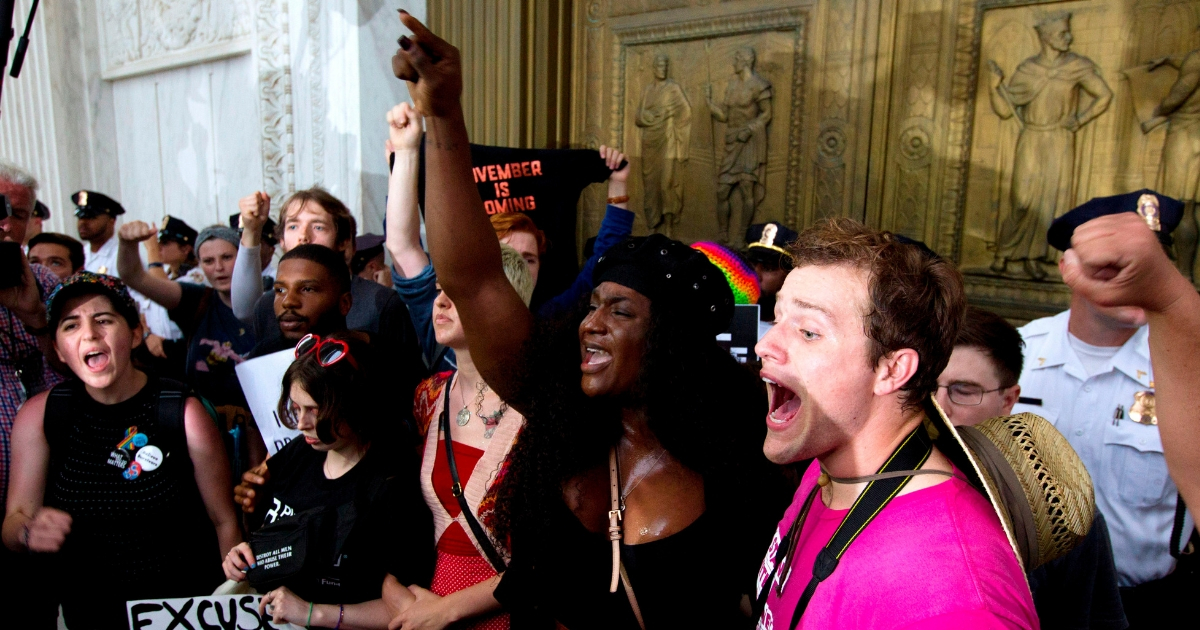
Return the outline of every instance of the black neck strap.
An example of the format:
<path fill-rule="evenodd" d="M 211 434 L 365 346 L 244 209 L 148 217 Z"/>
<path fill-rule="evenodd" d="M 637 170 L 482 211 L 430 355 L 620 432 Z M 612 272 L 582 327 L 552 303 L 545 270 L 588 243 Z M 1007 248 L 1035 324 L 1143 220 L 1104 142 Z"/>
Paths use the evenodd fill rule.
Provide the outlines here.
<path fill-rule="evenodd" d="M 449 419 L 450 393 L 454 381 L 453 377 L 446 381 L 443 408 L 439 419 L 439 423 L 444 440 L 446 458 L 453 485 L 451 490 L 459 505 L 463 516 L 487 559 L 497 573 L 503 573 L 506 568 L 505 562 L 495 548 L 490 538 L 473 514 L 469 504 L 464 495 L 453 452 L 453 445 L 450 429 Z"/>
<path fill-rule="evenodd" d="M 789 630 L 794 630 L 820 582 L 829 577 L 850 545 L 867 526 L 902 489 L 912 477 L 911 473 L 925 464 L 932 452 L 932 442 L 923 426 L 917 426 L 905 439 L 877 472 L 881 474 L 899 471 L 909 473 L 901 476 L 885 476 L 871 480 L 860 494 L 827 544 L 817 555 L 812 572 L 812 577 L 800 598 L 790 621 Z M 782 576 L 776 595 L 782 595 L 783 585 L 787 580 L 803 526 L 811 506 L 821 486 L 817 483 L 808 495 L 801 511 L 790 527 L 785 545 L 778 556 L 775 568 L 768 577 L 759 594 L 757 610 L 760 615 L 777 574 Z"/>

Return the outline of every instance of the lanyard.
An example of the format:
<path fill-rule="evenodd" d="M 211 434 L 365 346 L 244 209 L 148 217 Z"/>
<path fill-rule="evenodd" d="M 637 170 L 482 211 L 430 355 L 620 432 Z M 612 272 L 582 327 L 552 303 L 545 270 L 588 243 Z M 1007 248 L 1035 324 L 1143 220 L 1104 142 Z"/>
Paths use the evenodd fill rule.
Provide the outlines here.
<path fill-rule="evenodd" d="M 829 541 L 817 555 L 812 572 L 812 577 L 800 598 L 788 628 L 794 630 L 820 582 L 829 577 L 850 545 L 866 527 L 901 490 L 911 478 L 911 474 L 872 479 L 858 497 Z M 898 472 L 914 472 L 926 463 L 932 452 L 932 442 L 923 426 L 919 425 L 910 433 L 879 470 L 880 474 Z M 775 591 L 780 597 L 783 593 L 783 585 L 787 580 L 803 526 L 811 506 L 821 486 L 817 483 L 806 498 L 801 511 L 790 527 L 782 556 L 762 587 L 757 603 L 757 611 L 762 611 L 777 573 L 784 577 Z"/>

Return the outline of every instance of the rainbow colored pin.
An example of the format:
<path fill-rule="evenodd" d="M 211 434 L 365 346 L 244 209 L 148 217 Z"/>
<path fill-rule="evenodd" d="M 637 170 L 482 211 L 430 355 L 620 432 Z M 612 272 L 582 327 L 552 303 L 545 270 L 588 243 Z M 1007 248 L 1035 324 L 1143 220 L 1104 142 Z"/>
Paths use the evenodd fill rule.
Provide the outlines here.
<path fill-rule="evenodd" d="M 128 450 L 133 450 L 135 437 L 140 434 L 137 431 L 137 426 L 135 425 L 128 428 L 125 433 L 125 437 L 122 441 L 118 443 L 118 448 Z"/>

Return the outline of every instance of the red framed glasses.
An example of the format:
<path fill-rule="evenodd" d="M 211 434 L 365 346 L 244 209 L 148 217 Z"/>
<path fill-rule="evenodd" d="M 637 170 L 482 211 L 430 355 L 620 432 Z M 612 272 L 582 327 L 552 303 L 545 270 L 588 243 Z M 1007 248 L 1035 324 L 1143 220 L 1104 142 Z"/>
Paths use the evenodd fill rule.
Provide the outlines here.
<path fill-rule="evenodd" d="M 329 367 L 346 358 L 354 368 L 358 370 L 358 365 L 351 354 L 348 345 L 344 341 L 335 339 L 323 339 L 318 335 L 309 333 L 295 345 L 295 358 L 299 359 L 304 355 L 315 352 L 320 366 Z"/>

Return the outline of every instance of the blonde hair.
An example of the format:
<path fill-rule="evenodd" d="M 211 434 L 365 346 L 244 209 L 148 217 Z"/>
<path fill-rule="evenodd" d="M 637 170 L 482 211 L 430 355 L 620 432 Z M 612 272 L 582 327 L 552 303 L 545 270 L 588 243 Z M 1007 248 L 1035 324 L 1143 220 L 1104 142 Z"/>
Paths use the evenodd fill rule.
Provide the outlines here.
<path fill-rule="evenodd" d="M 522 255 L 512 247 L 504 243 L 500 243 L 502 255 L 502 263 L 505 275 L 525 304 L 529 307 L 534 289 L 534 283 L 527 264 Z"/>

